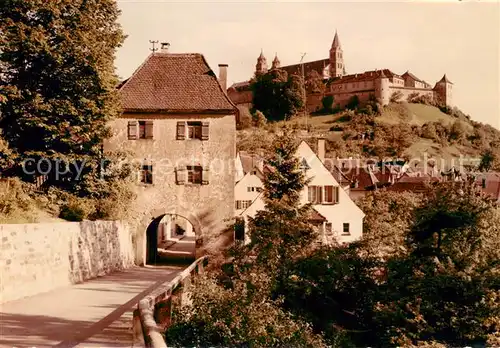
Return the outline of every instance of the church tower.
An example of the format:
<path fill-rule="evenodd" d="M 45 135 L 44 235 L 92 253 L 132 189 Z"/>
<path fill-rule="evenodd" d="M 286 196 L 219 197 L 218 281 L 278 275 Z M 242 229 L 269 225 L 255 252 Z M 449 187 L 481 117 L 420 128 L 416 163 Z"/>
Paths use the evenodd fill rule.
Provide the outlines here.
<path fill-rule="evenodd" d="M 279 69 L 281 65 L 280 64 L 280 60 L 278 58 L 277 54 L 276 54 L 274 59 L 272 63 L 272 69 Z"/>
<path fill-rule="evenodd" d="M 267 73 L 268 70 L 267 65 L 267 61 L 263 54 L 262 49 L 259 58 L 258 56 L 256 67 L 256 75 L 263 74 Z"/>
<path fill-rule="evenodd" d="M 330 59 L 329 57 L 330 64 L 330 78 L 338 77 L 342 77 L 345 73 L 345 67 L 343 57 L 343 53 L 338 35 L 336 30 L 332 45 L 330 51 Z"/>

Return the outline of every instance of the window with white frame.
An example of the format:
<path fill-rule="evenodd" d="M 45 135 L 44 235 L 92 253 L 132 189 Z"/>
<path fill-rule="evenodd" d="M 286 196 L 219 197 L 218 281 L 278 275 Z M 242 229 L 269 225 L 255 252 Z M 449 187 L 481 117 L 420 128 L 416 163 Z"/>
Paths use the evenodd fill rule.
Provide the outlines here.
<path fill-rule="evenodd" d="M 247 208 L 251 205 L 252 201 L 250 200 L 236 200 L 236 202 L 235 206 L 236 210 L 246 209 Z"/>
<path fill-rule="evenodd" d="M 330 185 L 328 186 L 308 186 L 308 201 L 313 204 L 335 204 L 339 202 L 339 187 Z"/>
<path fill-rule="evenodd" d="M 343 223 L 343 231 L 342 235 L 345 236 L 349 236 L 350 234 L 350 224 L 348 223 Z"/>

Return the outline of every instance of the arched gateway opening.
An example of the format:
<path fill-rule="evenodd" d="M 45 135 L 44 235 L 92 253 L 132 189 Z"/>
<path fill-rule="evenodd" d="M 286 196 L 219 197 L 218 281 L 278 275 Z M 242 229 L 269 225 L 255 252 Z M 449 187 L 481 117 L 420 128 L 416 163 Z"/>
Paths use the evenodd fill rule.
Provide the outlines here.
<path fill-rule="evenodd" d="M 167 214 L 163 214 L 153 219 L 147 228 L 146 235 L 146 264 L 153 265 L 182 262 L 192 262 L 196 257 L 196 235 L 199 234 L 199 226 L 192 223 L 193 219 L 178 214 L 171 213 Z"/>

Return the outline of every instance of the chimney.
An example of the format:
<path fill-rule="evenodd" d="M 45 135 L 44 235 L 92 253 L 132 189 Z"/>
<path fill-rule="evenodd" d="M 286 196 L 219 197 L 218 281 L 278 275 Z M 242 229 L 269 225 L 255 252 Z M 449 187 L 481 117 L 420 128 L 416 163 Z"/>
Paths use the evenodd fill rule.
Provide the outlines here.
<path fill-rule="evenodd" d="M 166 42 L 162 42 L 161 45 L 160 52 L 163 53 L 168 53 L 168 48 L 169 50 L 170 43 Z"/>
<path fill-rule="evenodd" d="M 317 155 L 321 162 L 325 163 L 325 139 L 323 138 L 318 138 L 318 146 Z"/>
<path fill-rule="evenodd" d="M 225 93 L 227 90 L 227 71 L 228 65 L 226 64 L 219 64 L 219 82 L 221 86 Z"/>

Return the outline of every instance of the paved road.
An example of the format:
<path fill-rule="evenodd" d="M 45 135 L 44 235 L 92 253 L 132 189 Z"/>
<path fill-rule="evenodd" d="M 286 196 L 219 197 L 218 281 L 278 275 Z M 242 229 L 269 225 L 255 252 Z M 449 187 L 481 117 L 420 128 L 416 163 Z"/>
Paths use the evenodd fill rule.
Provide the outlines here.
<path fill-rule="evenodd" d="M 173 278 L 184 267 L 158 267 L 135 267 L 126 271 L 116 273 L 80 284 L 27 298 L 0 304 L 0 347 L 58 347 L 62 348 L 79 347 L 131 347 L 132 341 L 132 312 L 138 301 L 163 283 Z"/>

